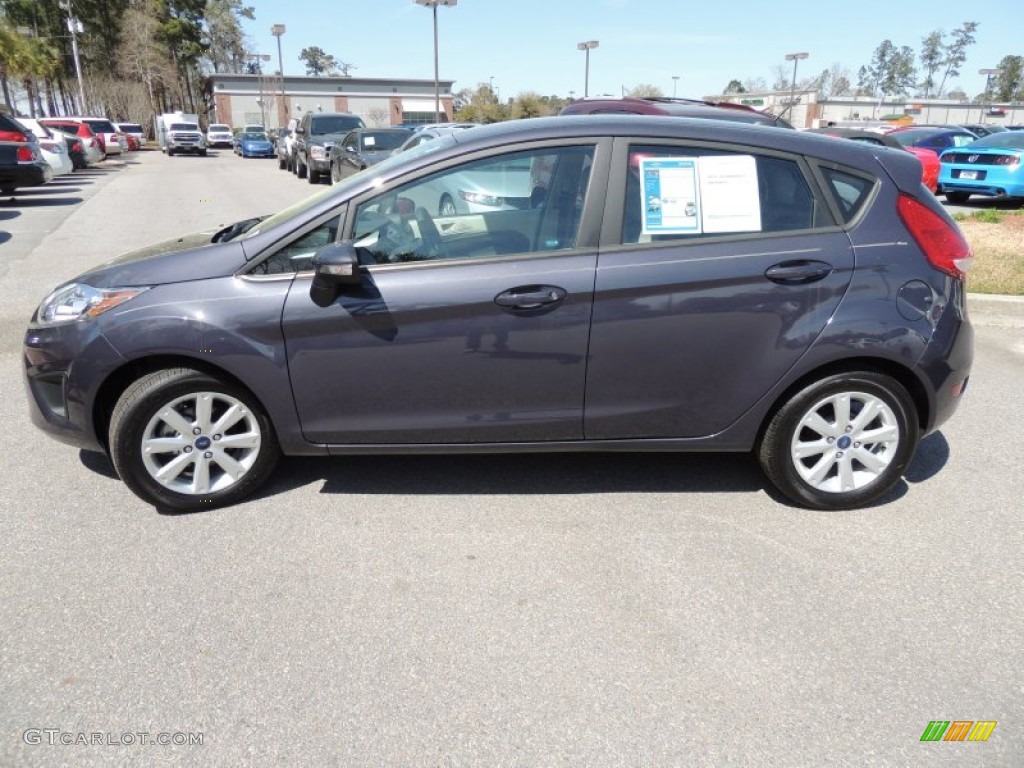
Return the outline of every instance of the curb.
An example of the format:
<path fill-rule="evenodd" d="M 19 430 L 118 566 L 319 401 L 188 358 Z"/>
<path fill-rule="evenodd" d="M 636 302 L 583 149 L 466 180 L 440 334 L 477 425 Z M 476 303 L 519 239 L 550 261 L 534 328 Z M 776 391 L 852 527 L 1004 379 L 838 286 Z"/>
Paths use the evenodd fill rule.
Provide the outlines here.
<path fill-rule="evenodd" d="M 985 326 L 1024 328 L 1024 296 L 1018 296 L 990 294 L 967 293 L 967 300 L 968 314 L 973 324 Z"/>

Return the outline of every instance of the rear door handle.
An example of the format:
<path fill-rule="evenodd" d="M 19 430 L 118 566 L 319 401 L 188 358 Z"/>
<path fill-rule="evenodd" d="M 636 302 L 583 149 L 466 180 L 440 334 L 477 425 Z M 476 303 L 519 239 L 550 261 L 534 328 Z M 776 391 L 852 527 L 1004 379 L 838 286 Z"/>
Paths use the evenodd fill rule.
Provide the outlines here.
<path fill-rule="evenodd" d="M 515 287 L 498 294 L 493 301 L 499 306 L 507 308 L 528 310 L 551 306 L 561 302 L 567 297 L 567 291 L 557 286 L 545 285 L 529 285 Z"/>
<path fill-rule="evenodd" d="M 834 270 L 830 264 L 821 261 L 809 260 L 796 260 L 778 263 L 768 268 L 764 274 L 768 280 L 785 285 L 799 285 L 814 282 L 825 278 Z"/>

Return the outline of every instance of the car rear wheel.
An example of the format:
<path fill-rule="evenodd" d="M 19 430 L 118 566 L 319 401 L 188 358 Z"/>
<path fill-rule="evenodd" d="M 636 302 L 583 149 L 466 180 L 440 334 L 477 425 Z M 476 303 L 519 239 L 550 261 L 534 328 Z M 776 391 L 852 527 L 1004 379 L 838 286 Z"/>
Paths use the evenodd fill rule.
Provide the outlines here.
<path fill-rule="evenodd" d="M 296 175 L 299 179 L 303 179 L 307 177 L 307 167 L 302 163 L 300 159 L 296 159 Z"/>
<path fill-rule="evenodd" d="M 320 173 L 314 170 L 310 167 L 311 168 L 307 168 L 307 177 L 308 183 L 312 185 L 320 183 Z"/>
<path fill-rule="evenodd" d="M 956 192 L 948 191 L 944 193 L 947 201 L 953 204 L 962 204 L 967 202 L 970 197 L 970 193 L 966 192 Z"/>
<path fill-rule="evenodd" d="M 130 386 L 119 399 L 111 416 L 109 434 L 110 454 L 119 476 L 136 495 L 160 508 L 175 511 L 189 511 L 233 504 L 252 494 L 272 472 L 280 452 L 271 422 L 254 397 L 245 389 L 192 369 L 172 368 L 145 375 Z"/>
<path fill-rule="evenodd" d="M 760 463 L 767 477 L 780 492 L 794 501 L 811 508 L 837 510 L 863 506 L 883 495 L 897 483 L 913 456 L 919 439 L 914 403 L 906 389 L 891 377 L 871 372 L 856 372 L 832 375 L 806 386 L 786 401 L 768 424 L 758 449 Z"/>

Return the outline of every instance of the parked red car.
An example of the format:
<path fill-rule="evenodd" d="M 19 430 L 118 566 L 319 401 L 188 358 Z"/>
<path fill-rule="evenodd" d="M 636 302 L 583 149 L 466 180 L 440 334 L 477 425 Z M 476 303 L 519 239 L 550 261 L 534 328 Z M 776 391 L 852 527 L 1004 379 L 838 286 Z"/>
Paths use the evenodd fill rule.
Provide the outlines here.
<path fill-rule="evenodd" d="M 85 146 L 97 148 L 103 153 L 105 153 L 104 145 L 100 139 L 93 131 L 90 126 L 81 121 L 61 117 L 56 118 L 40 118 L 39 122 L 44 125 L 48 126 L 79 137 Z"/>
<path fill-rule="evenodd" d="M 889 134 L 885 134 L 851 128 L 832 127 L 809 131 L 857 141 L 904 150 L 914 154 L 921 162 L 923 170 L 922 175 L 922 182 L 933 194 L 937 192 L 940 165 L 937 153 L 927 148 L 912 146 L 905 146 Z"/>

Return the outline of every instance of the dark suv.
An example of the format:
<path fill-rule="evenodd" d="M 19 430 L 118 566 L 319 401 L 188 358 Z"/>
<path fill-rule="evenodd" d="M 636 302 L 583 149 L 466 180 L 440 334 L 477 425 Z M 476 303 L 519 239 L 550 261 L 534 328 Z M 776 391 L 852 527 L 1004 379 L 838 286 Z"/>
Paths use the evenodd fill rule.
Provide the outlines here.
<path fill-rule="evenodd" d="M 24 342 L 24 367 L 33 422 L 61 440 L 110 455 L 121 478 L 138 496 L 164 509 L 202 509 L 243 500 L 271 474 L 278 456 L 460 452 L 669 451 L 752 451 L 780 494 L 811 508 L 838 509 L 867 505 L 899 484 L 921 438 L 952 417 L 972 372 L 973 332 L 966 313 L 964 275 L 972 253 L 954 221 L 921 182 L 920 164 L 912 155 L 816 135 L 714 121 L 622 116 L 526 119 L 455 132 L 396 155 L 284 211 L 106 263 L 56 288 L 33 314 Z"/>
<path fill-rule="evenodd" d="M 605 114 L 627 114 L 658 115 L 726 120 L 738 122 L 769 125 L 788 128 L 793 127 L 783 119 L 756 110 L 749 106 L 725 102 L 698 101 L 694 100 L 662 97 L 638 98 L 631 97 L 617 98 L 607 98 L 600 97 L 584 99 L 572 102 L 561 110 L 560 115 Z"/>
<path fill-rule="evenodd" d="M 300 178 L 307 178 L 310 184 L 320 183 L 321 178 L 329 178 L 330 170 L 330 150 L 334 143 L 339 142 L 353 129 L 365 127 L 363 120 L 356 115 L 348 113 L 332 113 L 306 112 L 296 126 L 293 148 L 295 173 Z"/>

